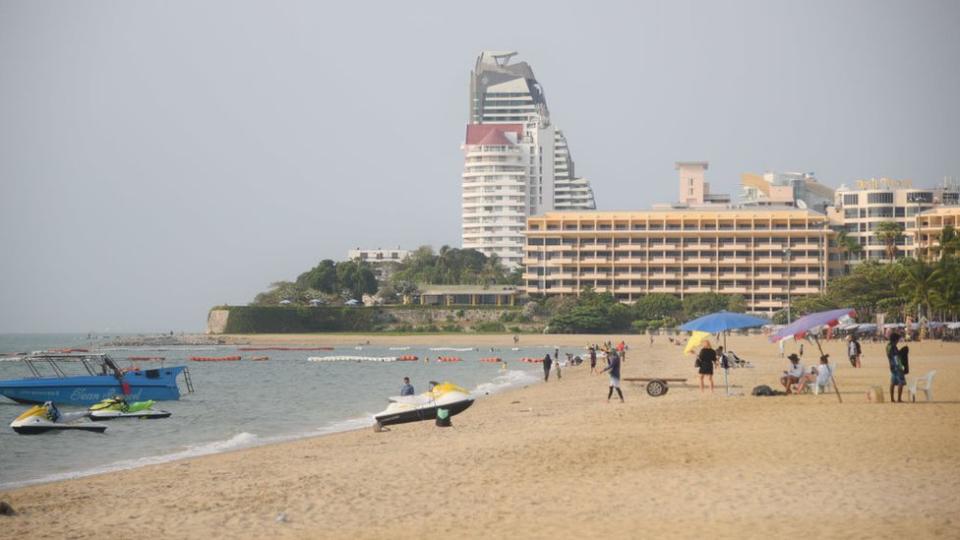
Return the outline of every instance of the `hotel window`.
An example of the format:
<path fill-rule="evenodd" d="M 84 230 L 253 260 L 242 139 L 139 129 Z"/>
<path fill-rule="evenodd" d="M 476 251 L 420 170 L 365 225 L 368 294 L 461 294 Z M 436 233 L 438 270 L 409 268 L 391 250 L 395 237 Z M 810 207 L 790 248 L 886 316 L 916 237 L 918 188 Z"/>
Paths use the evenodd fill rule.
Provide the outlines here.
<path fill-rule="evenodd" d="M 868 193 L 868 204 L 893 204 L 893 193 L 889 192 L 879 192 L 875 193 Z"/>
<path fill-rule="evenodd" d="M 843 197 L 843 205 L 858 205 L 858 194 L 845 194 Z"/>

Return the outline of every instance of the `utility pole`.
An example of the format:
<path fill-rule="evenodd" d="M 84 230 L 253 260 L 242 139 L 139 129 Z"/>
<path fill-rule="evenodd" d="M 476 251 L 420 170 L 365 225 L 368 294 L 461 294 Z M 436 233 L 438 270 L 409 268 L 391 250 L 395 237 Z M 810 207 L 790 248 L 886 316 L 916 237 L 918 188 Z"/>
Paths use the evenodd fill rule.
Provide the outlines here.
<path fill-rule="evenodd" d="M 791 250 L 788 246 L 785 250 L 785 254 L 787 263 L 787 323 L 788 325 L 792 322 L 791 311 Z"/>

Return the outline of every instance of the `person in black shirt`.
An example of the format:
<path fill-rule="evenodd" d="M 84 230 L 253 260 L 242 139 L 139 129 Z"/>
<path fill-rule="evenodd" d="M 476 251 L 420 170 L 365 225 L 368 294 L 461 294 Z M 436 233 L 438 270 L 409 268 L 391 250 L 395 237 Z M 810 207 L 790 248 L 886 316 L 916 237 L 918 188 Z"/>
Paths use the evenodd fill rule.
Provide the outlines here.
<path fill-rule="evenodd" d="M 704 341 L 701 349 L 696 360 L 695 365 L 698 369 L 700 388 L 701 392 L 705 390 L 704 383 L 704 378 L 708 377 L 711 393 L 714 389 L 713 372 L 717 359 L 717 353 L 711 346 L 710 341 Z"/>
<path fill-rule="evenodd" d="M 620 387 L 620 373 L 621 361 L 619 355 L 614 351 L 612 350 L 607 353 L 608 366 L 599 373 L 610 371 L 609 379 L 610 379 L 607 401 L 609 402 L 615 388 L 622 404 L 624 401 L 623 395 Z"/>
<path fill-rule="evenodd" d="M 549 380 L 550 370 L 551 370 L 552 362 L 551 356 L 547 353 L 543 360 L 543 364 L 544 378 L 545 382 Z"/>

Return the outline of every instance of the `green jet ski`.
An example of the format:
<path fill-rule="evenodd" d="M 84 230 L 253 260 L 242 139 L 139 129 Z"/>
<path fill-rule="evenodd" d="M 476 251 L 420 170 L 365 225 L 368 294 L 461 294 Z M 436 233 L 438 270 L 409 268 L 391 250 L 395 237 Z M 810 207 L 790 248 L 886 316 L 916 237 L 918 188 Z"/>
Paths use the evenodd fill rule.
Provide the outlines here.
<path fill-rule="evenodd" d="M 170 417 L 172 413 L 161 410 L 153 410 L 152 407 L 156 401 L 151 400 L 129 403 L 121 396 L 115 396 L 115 397 L 102 400 L 98 403 L 91 406 L 88 410 L 87 415 L 91 420 L 98 421 L 126 418 L 152 419 L 165 418 Z"/>

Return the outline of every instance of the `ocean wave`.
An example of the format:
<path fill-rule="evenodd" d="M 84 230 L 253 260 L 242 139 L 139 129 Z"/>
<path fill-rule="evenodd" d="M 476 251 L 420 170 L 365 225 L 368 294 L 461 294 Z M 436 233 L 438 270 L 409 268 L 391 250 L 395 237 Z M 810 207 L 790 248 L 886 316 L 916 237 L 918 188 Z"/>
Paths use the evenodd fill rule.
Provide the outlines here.
<path fill-rule="evenodd" d="M 442 351 L 463 352 L 467 352 L 477 350 L 471 347 L 467 348 L 443 347 L 433 347 L 428 350 L 435 351 Z"/>
<path fill-rule="evenodd" d="M 539 378 L 536 375 L 526 371 L 516 370 L 509 370 L 502 373 L 490 381 L 478 384 L 471 392 L 471 394 L 478 397 L 497 393 L 510 388 L 527 385 L 538 382 Z"/>

